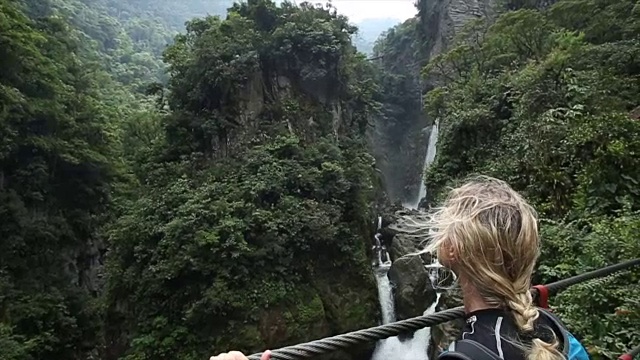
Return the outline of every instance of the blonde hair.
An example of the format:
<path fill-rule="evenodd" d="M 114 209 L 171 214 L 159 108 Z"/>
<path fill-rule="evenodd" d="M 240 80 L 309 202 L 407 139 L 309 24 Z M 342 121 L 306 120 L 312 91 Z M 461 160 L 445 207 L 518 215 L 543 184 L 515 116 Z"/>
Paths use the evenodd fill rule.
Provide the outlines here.
<path fill-rule="evenodd" d="M 501 180 L 484 176 L 476 178 L 457 188 L 451 190 L 443 206 L 434 212 L 429 222 L 430 242 L 424 251 L 434 254 L 444 245 L 453 249 L 456 255 L 455 266 L 459 276 L 463 274 L 465 278 L 476 287 L 480 295 L 489 305 L 509 309 L 522 333 L 533 334 L 534 324 L 540 315 L 530 293 L 532 273 L 540 253 L 536 212 L 523 197 Z M 534 338 L 530 347 L 521 346 L 527 354 L 528 360 L 549 360 L 564 359 L 563 355 L 558 349 L 558 341 L 554 338 L 553 343 L 548 343 L 538 338 Z"/>

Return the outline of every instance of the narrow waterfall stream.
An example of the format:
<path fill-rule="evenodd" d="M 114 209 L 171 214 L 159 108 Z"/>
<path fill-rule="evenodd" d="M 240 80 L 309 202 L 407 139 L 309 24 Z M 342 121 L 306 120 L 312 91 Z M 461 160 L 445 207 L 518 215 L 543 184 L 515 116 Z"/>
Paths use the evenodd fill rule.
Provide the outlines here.
<path fill-rule="evenodd" d="M 379 341 L 373 354 L 372 360 L 386 360 L 390 359 L 403 360 L 428 360 L 428 348 L 431 337 L 431 328 L 424 328 L 415 332 L 413 338 L 402 341 L 396 336 Z M 375 237 L 376 245 L 376 260 L 373 265 L 377 284 L 382 315 L 382 320 L 384 324 L 392 322 L 396 320 L 392 285 L 389 280 L 387 274 L 392 264 L 387 250 L 381 242 L 379 231 L 383 225 L 380 217 L 378 223 L 378 233 Z M 433 161 L 435 157 L 438 132 L 438 126 L 435 122 L 430 133 L 427 151 L 425 157 L 423 172 Z M 426 195 L 426 189 L 422 175 L 420 181 L 420 189 L 417 198 L 402 205 L 408 208 L 417 210 L 420 202 Z M 437 293 L 436 300 L 429 308 L 424 311 L 424 315 L 433 314 L 440 298 L 441 294 Z M 430 270 L 430 279 L 434 287 L 437 280 L 437 266 Z M 439 265 L 436 260 L 433 265 Z"/>
<path fill-rule="evenodd" d="M 413 338 L 403 342 L 397 337 L 392 337 L 379 341 L 373 354 L 372 360 L 386 360 L 390 359 L 405 360 L 424 360 L 428 359 L 427 353 L 431 335 L 431 328 L 424 328 L 415 332 Z M 386 323 L 395 321 L 395 316 L 392 289 L 389 281 L 386 275 L 388 268 L 386 270 L 381 268 L 376 273 L 376 278 L 378 285 L 383 316 L 383 323 Z M 436 300 L 423 314 L 428 315 L 433 314 L 440 297 L 438 293 Z"/>
<path fill-rule="evenodd" d="M 432 126 L 428 142 L 428 144 L 423 167 L 421 174 L 419 192 L 417 198 L 414 199 L 414 201 L 403 203 L 404 206 L 410 209 L 417 209 L 421 200 L 426 196 L 426 188 L 423 177 L 424 175 L 424 170 L 434 161 L 436 153 L 436 147 L 438 136 L 438 125 L 436 121 Z"/>

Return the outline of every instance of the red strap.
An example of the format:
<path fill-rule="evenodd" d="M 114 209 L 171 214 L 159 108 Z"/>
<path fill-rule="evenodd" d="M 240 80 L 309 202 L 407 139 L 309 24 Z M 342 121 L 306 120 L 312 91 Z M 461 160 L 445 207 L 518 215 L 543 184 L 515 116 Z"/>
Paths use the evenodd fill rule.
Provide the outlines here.
<path fill-rule="evenodd" d="M 621 355 L 618 359 L 619 360 L 633 360 L 633 356 L 630 354 L 625 354 Z"/>
<path fill-rule="evenodd" d="M 538 306 L 548 309 L 549 307 L 548 301 L 549 297 L 549 292 L 548 288 L 544 285 L 536 285 L 532 287 L 537 290 L 538 294 L 537 301 L 538 302 Z"/>

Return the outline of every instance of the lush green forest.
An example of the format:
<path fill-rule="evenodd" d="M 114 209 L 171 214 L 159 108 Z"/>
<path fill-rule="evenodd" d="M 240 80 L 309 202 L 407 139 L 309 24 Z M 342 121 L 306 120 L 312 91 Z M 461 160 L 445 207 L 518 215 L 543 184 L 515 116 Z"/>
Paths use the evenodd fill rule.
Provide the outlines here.
<path fill-rule="evenodd" d="M 638 117 L 640 81 L 640 6 L 636 1 L 618 0 L 561 0 L 543 12 L 526 8 L 504 14 L 493 23 L 479 21 L 471 24 L 449 51 L 433 59 L 424 70 L 426 75 L 439 79 L 439 87 L 429 93 L 427 107 L 430 115 L 440 121 L 441 129 L 436 160 L 426 175 L 427 188 L 442 195 L 447 187 L 474 173 L 489 174 L 506 180 L 530 199 L 542 217 L 543 253 L 538 274 L 540 281 L 551 281 L 605 265 L 640 256 L 640 242 L 637 237 L 640 224 L 640 125 Z M 640 272 L 636 270 L 612 277 L 591 286 L 577 286 L 554 299 L 553 305 L 595 355 L 611 358 L 640 343 Z"/>
<path fill-rule="evenodd" d="M 379 317 L 375 289 L 366 254 L 370 205 L 374 188 L 374 164 L 363 139 L 368 116 L 376 110 L 372 68 L 354 48 L 349 40 L 355 29 L 333 11 L 309 5 L 277 7 L 266 1 L 234 6 L 226 20 L 210 17 L 192 20 L 166 51 L 180 20 L 166 21 L 167 6 L 117 8 L 106 2 L 3 2 L 0 21 L 2 46 L 1 103 L 0 212 L 2 216 L 0 344 L 3 359 L 135 359 L 158 358 L 198 359 L 227 348 L 259 349 L 374 325 Z"/>
<path fill-rule="evenodd" d="M 385 146 L 412 136 L 414 127 L 421 128 L 428 122 L 418 111 L 421 86 L 405 65 L 422 66 L 426 35 L 419 30 L 420 16 L 392 29 L 379 41 L 373 52 L 388 58 L 370 62 L 351 44 L 356 28 L 329 6 L 253 0 L 233 6 L 232 1 L 0 0 L 0 293 L 0 360 L 55 359 L 201 359 L 224 350 L 258 351 L 375 325 L 379 318 L 377 294 L 368 259 L 374 203 L 382 190 L 371 144 L 371 125 L 382 126 Z M 631 0 L 561 0 L 545 11 L 527 9 L 528 4 L 510 4 L 511 11 L 492 22 L 474 22 L 450 50 L 425 65 L 424 74 L 437 81 L 425 105 L 431 120 L 438 119 L 442 127 L 436 161 L 425 177 L 430 190 L 438 194 L 473 172 L 502 177 L 528 196 L 542 214 L 545 249 L 538 280 L 549 281 L 640 255 L 639 167 L 640 7 Z M 561 315 L 597 357 L 611 357 L 640 342 L 640 295 L 638 271 L 568 291 L 553 301 Z M 365 359 L 372 349 L 363 346 L 330 358 Z M 391 171 L 399 171 L 395 158 L 389 157 Z"/>

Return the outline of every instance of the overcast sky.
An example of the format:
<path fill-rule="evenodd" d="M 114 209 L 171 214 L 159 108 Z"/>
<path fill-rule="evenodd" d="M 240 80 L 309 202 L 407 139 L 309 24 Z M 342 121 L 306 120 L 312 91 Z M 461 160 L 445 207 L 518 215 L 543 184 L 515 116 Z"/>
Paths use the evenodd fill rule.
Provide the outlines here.
<path fill-rule="evenodd" d="M 415 15 L 418 12 L 414 5 L 415 0 L 332 0 L 333 5 L 337 8 L 338 12 L 348 16 L 352 22 L 358 22 L 365 19 L 376 18 L 392 18 L 397 19 L 401 22 Z M 306 0 L 312 3 L 326 3 L 326 0 Z M 298 3 L 303 1 L 297 0 Z"/>

